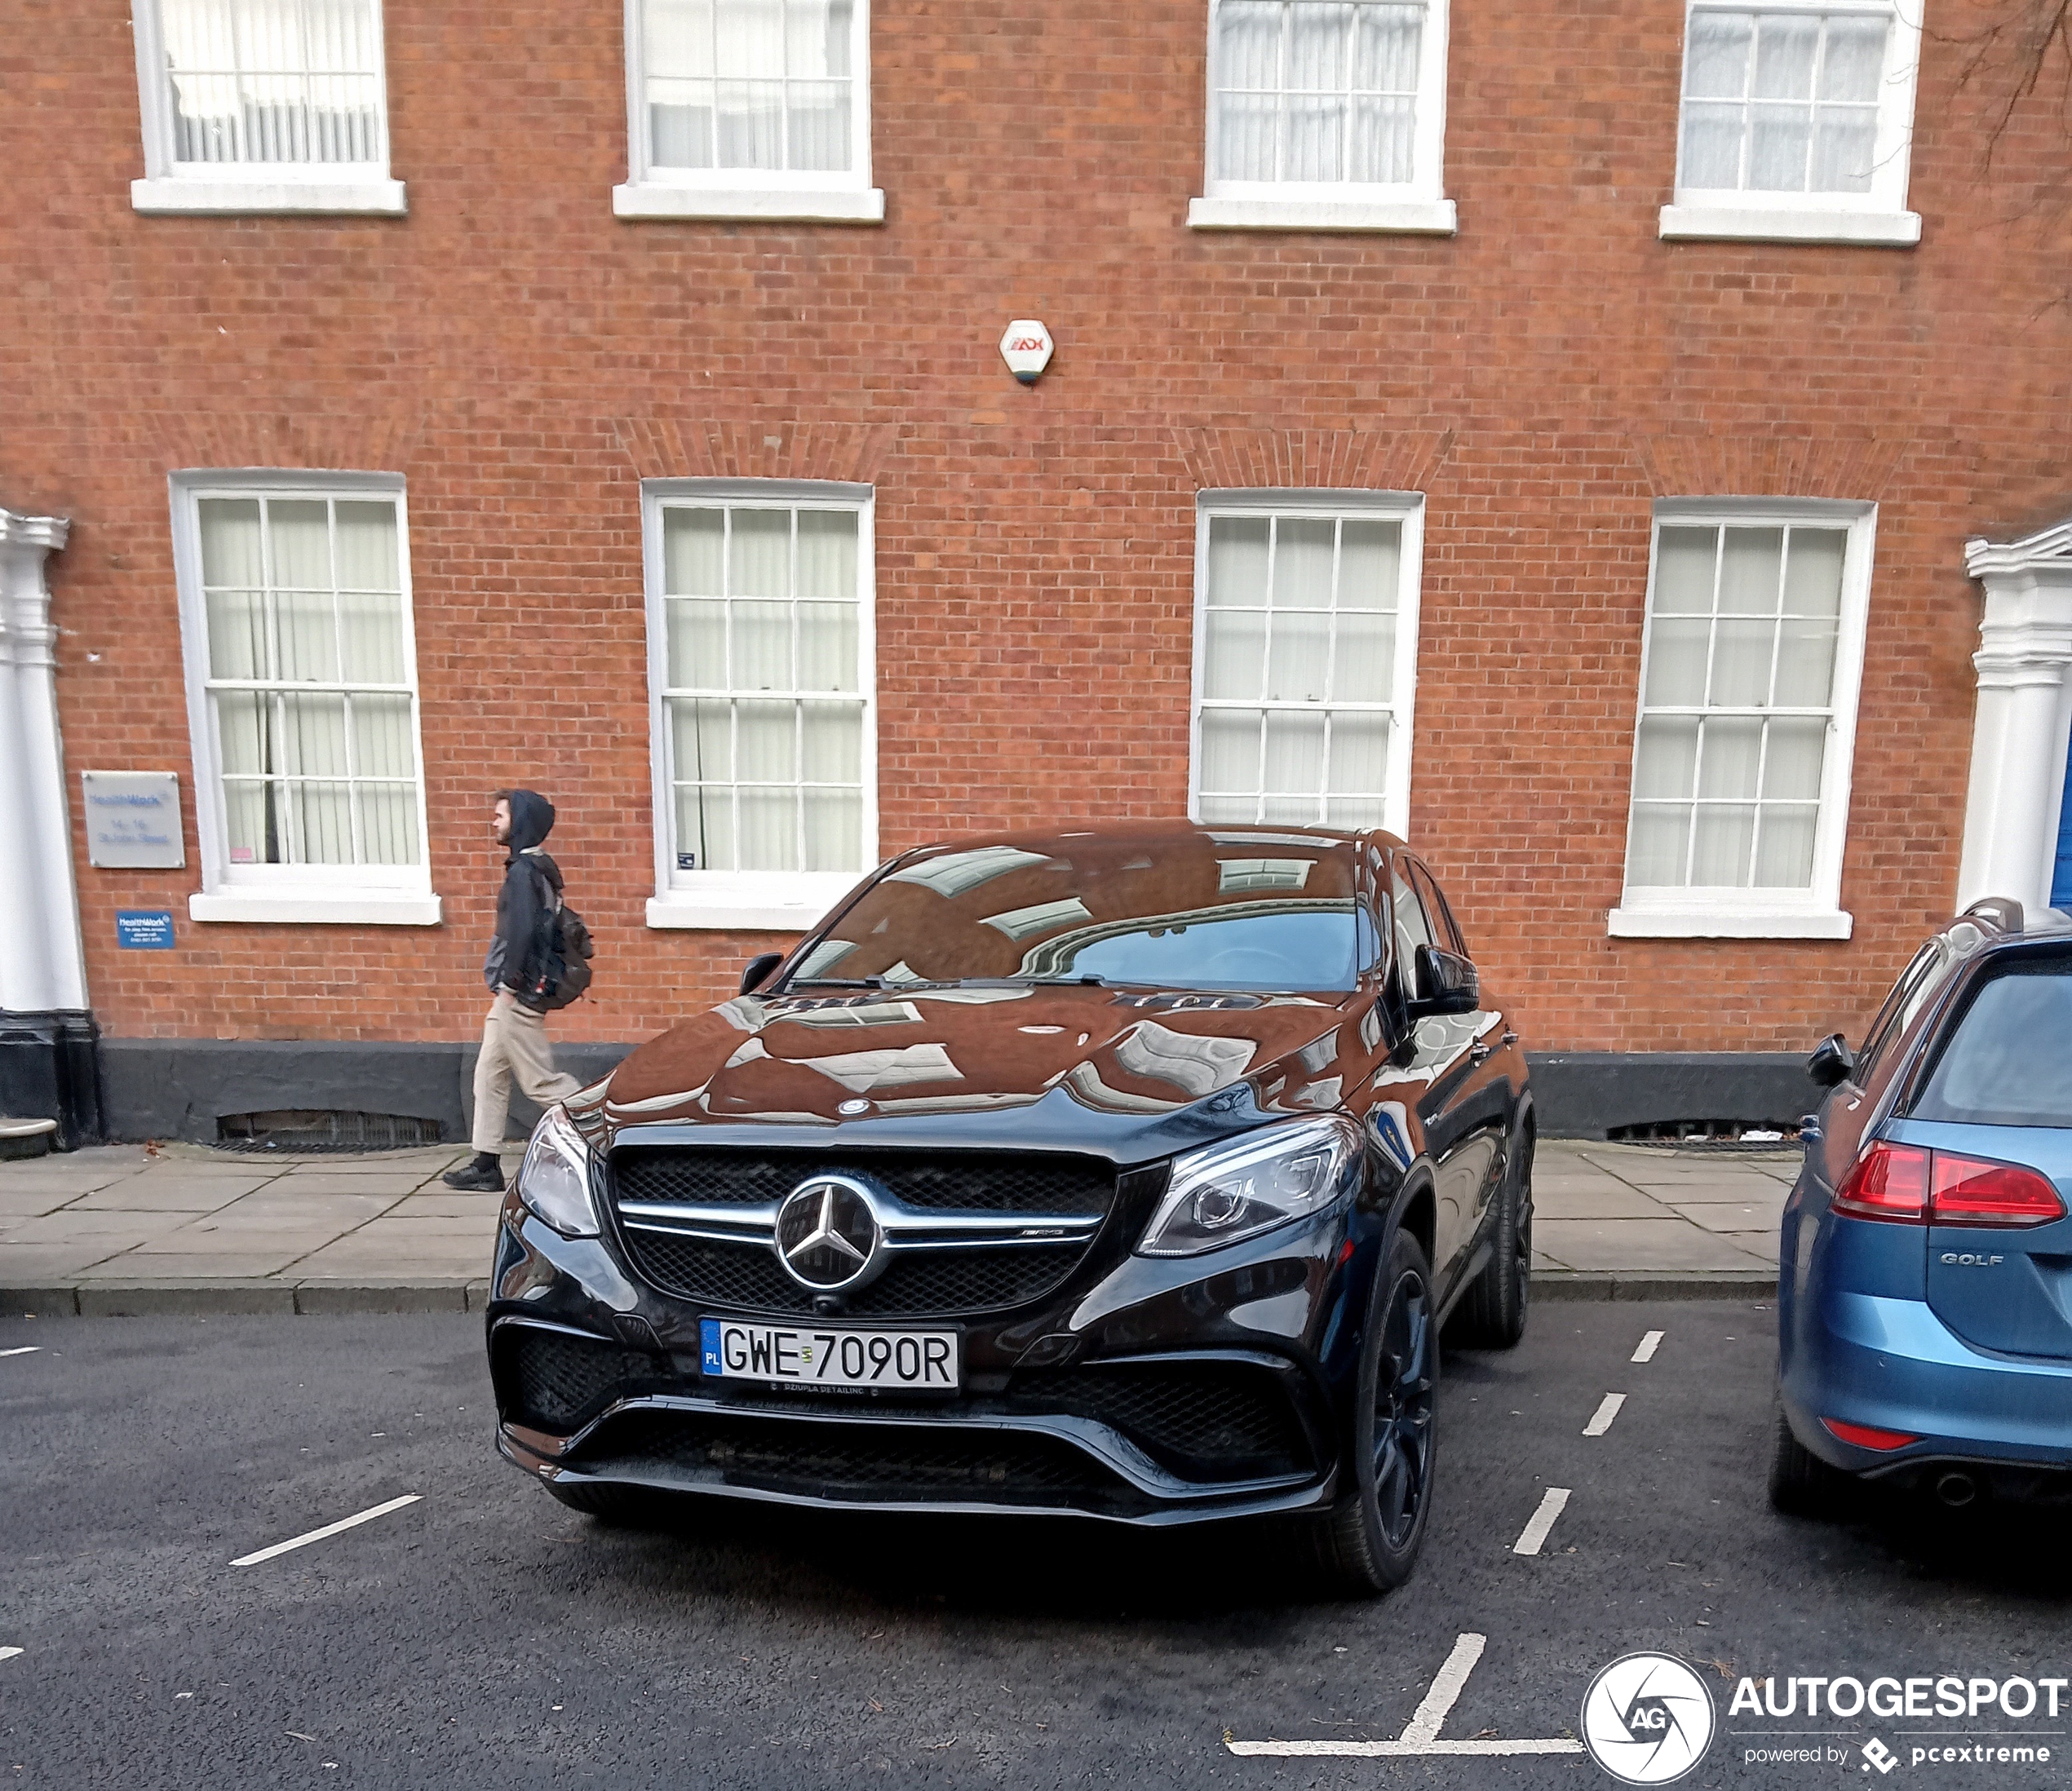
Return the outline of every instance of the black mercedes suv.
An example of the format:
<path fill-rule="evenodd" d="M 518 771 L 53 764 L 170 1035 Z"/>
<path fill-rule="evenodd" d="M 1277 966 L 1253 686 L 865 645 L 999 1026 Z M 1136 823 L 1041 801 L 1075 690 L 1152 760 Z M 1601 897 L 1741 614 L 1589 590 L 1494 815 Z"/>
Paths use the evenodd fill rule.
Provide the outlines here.
<path fill-rule="evenodd" d="M 502 1452 L 570 1506 L 604 1514 L 663 1491 L 844 1508 L 1069 1514 L 1144 1526 L 1274 1514 L 1295 1520 L 1331 1574 L 1357 1590 L 1383 1591 L 1410 1572 L 1430 1514 L 1439 1338 L 1508 1347 L 1525 1323 L 1534 1127 L 1523 1050 L 1481 988 L 1464 940 L 1429 870 L 1390 836 L 1292 827 L 1146 825 L 954 842 L 907 853 L 871 875 L 788 956 L 755 960 L 736 998 L 663 1034 L 540 1122 L 502 1214 L 487 1324 Z"/>

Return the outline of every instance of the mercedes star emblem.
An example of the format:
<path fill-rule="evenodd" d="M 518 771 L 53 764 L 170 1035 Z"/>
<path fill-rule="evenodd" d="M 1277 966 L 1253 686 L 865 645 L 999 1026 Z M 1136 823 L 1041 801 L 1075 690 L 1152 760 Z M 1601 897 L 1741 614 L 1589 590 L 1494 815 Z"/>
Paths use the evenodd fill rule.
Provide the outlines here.
<path fill-rule="evenodd" d="M 773 1246 L 782 1267 L 802 1287 L 817 1293 L 832 1293 L 857 1286 L 881 1267 L 883 1232 L 869 1192 L 861 1183 L 841 1174 L 819 1174 L 799 1184 L 785 1198 L 777 1212 Z"/>

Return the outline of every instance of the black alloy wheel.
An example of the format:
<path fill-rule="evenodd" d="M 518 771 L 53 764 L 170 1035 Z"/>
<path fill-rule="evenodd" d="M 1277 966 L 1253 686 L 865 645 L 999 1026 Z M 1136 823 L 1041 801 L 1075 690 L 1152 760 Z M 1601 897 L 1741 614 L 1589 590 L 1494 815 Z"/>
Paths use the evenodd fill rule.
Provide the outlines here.
<path fill-rule="evenodd" d="M 1322 1567 L 1344 1590 L 1366 1597 L 1384 1593 L 1407 1580 L 1420 1549 L 1430 1510 L 1436 1453 L 1435 1404 L 1439 1366 L 1439 1344 L 1428 1261 L 1415 1237 L 1399 1232 L 1391 1245 L 1370 1305 L 1351 1439 L 1355 1486 L 1329 1514 L 1317 1520 L 1316 1546 Z"/>
<path fill-rule="evenodd" d="M 1521 1340 L 1527 1319 L 1532 1249 L 1532 1177 L 1535 1134 L 1529 1122 L 1513 1148 L 1494 1199 L 1490 1260 L 1459 1302 L 1448 1327 L 1448 1342 L 1466 1347 L 1508 1350 Z"/>

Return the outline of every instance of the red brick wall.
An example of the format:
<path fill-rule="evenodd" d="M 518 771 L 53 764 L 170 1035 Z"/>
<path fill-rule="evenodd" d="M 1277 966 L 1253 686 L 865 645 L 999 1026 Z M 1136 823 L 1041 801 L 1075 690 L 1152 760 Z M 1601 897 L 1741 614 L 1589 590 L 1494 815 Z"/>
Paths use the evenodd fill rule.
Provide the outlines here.
<path fill-rule="evenodd" d="M 1196 490 L 1206 485 L 1370 484 L 1428 494 L 1411 827 L 1533 1046 L 1590 1050 L 1787 1049 L 1862 1019 L 1953 892 L 1969 744 L 1977 604 L 1961 544 L 2072 511 L 2072 335 L 2061 213 L 2035 204 L 2072 163 L 2072 144 L 2048 106 L 2023 108 L 1986 174 L 1984 113 L 1956 82 L 1976 10 L 1938 7 L 1924 53 L 1911 201 L 1926 221 L 1918 250 L 1660 242 L 1655 218 L 1673 183 L 1682 0 L 1499 0 L 1453 18 L 1446 179 L 1462 221 L 1454 240 L 1189 232 L 1182 219 L 1200 180 L 1206 7 L 1198 0 L 878 0 L 873 28 L 874 177 L 888 194 L 883 228 L 618 222 L 609 191 L 625 174 L 619 0 L 388 0 L 387 24 L 394 172 L 410 184 L 408 219 L 140 218 L 127 194 L 143 164 L 126 0 L 7 0 L 0 11 L 0 162 L 10 176 L 7 320 L 0 328 L 0 503 L 73 518 L 72 544 L 52 561 L 68 765 L 79 767 L 179 767 L 191 791 L 165 475 L 192 467 L 365 467 L 407 475 L 433 875 L 447 918 L 439 930 L 196 925 L 184 913 L 199 873 L 92 870 L 77 853 L 93 1004 L 117 1036 L 463 1037 L 479 1024 L 478 965 L 498 875 L 483 798 L 498 784 L 534 783 L 561 807 L 553 844 L 601 944 L 596 998 L 563 1017 L 563 1037 L 638 1037 L 726 992 L 760 938 L 646 930 L 653 873 L 637 480 L 656 475 L 861 478 L 877 486 L 882 844 L 888 852 L 950 830 L 1184 811 Z M 1724 493 L 1876 499 L 1881 508 L 1844 887 L 1850 943 L 1672 943 L 1607 939 L 1619 890 L 1652 499 Z M 1012 316 L 1046 318 L 1060 348 L 1039 386 L 1017 387 L 994 347 Z M 172 906 L 175 953 L 118 953 L 113 909 Z"/>

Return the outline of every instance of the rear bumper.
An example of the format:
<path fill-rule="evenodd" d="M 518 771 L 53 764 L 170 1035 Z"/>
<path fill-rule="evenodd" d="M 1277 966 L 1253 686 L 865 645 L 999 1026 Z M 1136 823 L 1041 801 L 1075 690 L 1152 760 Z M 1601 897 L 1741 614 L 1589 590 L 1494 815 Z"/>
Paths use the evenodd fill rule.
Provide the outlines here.
<path fill-rule="evenodd" d="M 1832 1465 L 1853 1472 L 1906 1479 L 1921 1478 L 1932 1465 L 1981 1465 L 2025 1472 L 2072 1470 L 2072 1364 L 1990 1354 L 1963 1342 L 1937 1319 L 1925 1302 L 1842 1290 L 1804 1289 L 1780 1393 L 1794 1433 L 1809 1450 Z M 1920 1440 L 1896 1450 L 1875 1451 L 1843 1443 L 1820 1422 L 1823 1417 L 1912 1435 Z"/>

